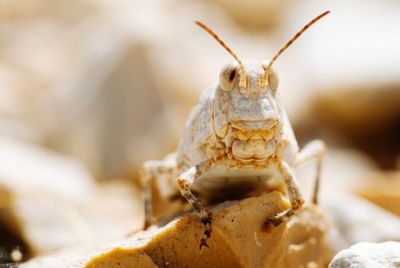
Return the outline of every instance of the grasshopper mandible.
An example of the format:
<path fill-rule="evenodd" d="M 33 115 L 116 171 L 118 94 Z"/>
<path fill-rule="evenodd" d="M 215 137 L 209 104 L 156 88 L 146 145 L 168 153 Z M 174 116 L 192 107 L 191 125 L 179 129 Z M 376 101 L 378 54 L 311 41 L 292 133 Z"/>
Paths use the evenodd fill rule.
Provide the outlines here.
<path fill-rule="evenodd" d="M 243 61 L 209 28 L 201 22 L 195 22 L 213 37 L 233 56 L 235 62 L 227 64 L 221 71 L 219 81 L 204 92 L 197 105 L 192 111 L 186 124 L 184 136 L 176 152 L 161 161 L 149 161 L 144 164 L 142 179 L 145 189 L 146 226 L 152 223 L 151 191 L 149 186 L 156 180 L 164 180 L 164 185 L 174 183 L 177 194 L 183 196 L 199 216 L 204 225 L 204 236 L 200 242 L 200 247 L 207 246 L 207 240 L 211 235 L 211 215 L 199 198 L 212 199 L 229 187 L 247 185 L 254 189 L 260 189 L 273 179 L 283 181 L 285 186 L 284 193 L 288 195 L 291 207 L 272 218 L 265 220 L 268 226 L 277 226 L 303 206 L 304 201 L 292 169 L 312 159 L 317 159 L 317 172 L 313 192 L 312 202 L 316 204 L 318 192 L 322 159 L 326 148 L 321 140 L 313 140 L 300 151 L 290 123 L 280 101 L 278 87 L 278 74 L 271 66 L 285 50 L 308 28 L 318 20 L 330 12 L 326 11 L 309 22 L 287 43 L 283 46 L 268 63 L 250 59 Z"/>

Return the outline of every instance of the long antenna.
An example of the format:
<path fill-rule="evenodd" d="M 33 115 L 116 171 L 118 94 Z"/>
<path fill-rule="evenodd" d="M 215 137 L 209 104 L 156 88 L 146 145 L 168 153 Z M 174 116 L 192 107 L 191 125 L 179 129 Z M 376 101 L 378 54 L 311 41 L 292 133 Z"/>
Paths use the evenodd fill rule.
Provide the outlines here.
<path fill-rule="evenodd" d="M 261 86 L 265 86 L 267 81 L 268 81 L 268 77 L 270 73 L 271 68 L 273 64 L 284 51 L 295 41 L 312 25 L 320 19 L 329 13 L 330 13 L 330 11 L 326 11 L 321 14 L 313 19 L 308 23 L 290 39 L 275 55 L 269 63 L 263 76 L 261 79 Z"/>
<path fill-rule="evenodd" d="M 239 82 L 239 86 L 245 88 L 247 84 L 247 79 L 245 70 L 244 66 L 242 62 L 238 57 L 226 43 L 212 30 L 207 26 L 201 22 L 200 21 L 196 21 L 194 22 L 208 33 L 220 44 L 227 50 L 229 54 L 231 54 L 238 63 L 240 67 L 241 71 L 241 77 Z"/>

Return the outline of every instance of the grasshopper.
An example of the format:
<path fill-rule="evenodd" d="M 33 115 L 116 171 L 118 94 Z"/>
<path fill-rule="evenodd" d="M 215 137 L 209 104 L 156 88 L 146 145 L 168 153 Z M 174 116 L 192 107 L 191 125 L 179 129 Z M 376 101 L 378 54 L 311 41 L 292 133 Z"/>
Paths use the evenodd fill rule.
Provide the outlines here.
<path fill-rule="evenodd" d="M 213 37 L 235 60 L 222 68 L 218 81 L 204 92 L 198 103 L 192 111 L 187 121 L 183 138 L 176 152 L 159 161 L 149 161 L 144 164 L 141 177 L 145 190 L 145 203 L 146 227 L 154 222 L 152 213 L 150 185 L 157 182 L 164 187 L 171 187 L 171 193 L 183 196 L 199 216 L 204 226 L 204 236 L 200 242 L 200 248 L 207 246 L 207 241 L 211 236 L 211 214 L 201 200 L 212 200 L 230 189 L 238 188 L 240 191 L 246 189 L 258 190 L 263 189 L 273 181 L 283 182 L 284 187 L 280 189 L 289 199 L 291 207 L 266 220 L 265 224 L 271 228 L 280 224 L 303 206 L 304 202 L 297 180 L 292 170 L 310 160 L 316 159 L 317 167 L 312 202 L 317 205 L 317 200 L 322 160 L 327 147 L 322 140 L 313 140 L 300 150 L 290 123 L 280 101 L 278 86 L 278 73 L 271 67 L 281 54 L 309 27 L 330 12 L 326 11 L 309 22 L 281 48 L 268 63 L 250 59 L 243 61 L 209 28 L 199 21 L 195 22 Z"/>

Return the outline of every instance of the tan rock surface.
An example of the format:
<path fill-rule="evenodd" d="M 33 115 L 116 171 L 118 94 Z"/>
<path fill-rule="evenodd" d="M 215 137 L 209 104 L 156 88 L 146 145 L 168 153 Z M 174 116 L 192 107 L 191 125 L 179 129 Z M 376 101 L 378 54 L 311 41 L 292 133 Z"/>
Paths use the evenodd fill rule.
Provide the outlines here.
<path fill-rule="evenodd" d="M 363 242 L 383 242 L 389 240 L 400 240 L 400 217 L 388 212 L 390 205 L 400 204 L 400 203 L 394 199 L 400 200 L 398 190 L 400 185 L 396 183 L 396 172 L 386 172 L 377 171 L 377 165 L 366 155 L 356 150 L 332 148 L 329 147 L 329 151 L 324 161 L 324 166 L 322 172 L 319 196 L 321 208 L 330 216 L 334 227 L 330 236 L 330 243 L 337 250 L 341 250 L 347 248 L 356 243 Z M 304 196 L 307 197 L 311 195 L 310 189 L 312 189 L 313 177 L 315 173 L 315 165 L 311 163 L 296 170 L 296 174 L 299 179 Z M 370 198 L 365 195 L 369 194 Z"/>
<path fill-rule="evenodd" d="M 329 263 L 332 253 L 325 241 L 325 237 L 330 225 L 325 215 L 316 207 L 310 207 L 304 208 L 286 223 L 268 233 L 263 226 L 265 220 L 288 207 L 288 203 L 279 192 L 265 193 L 258 197 L 251 197 L 239 202 L 227 202 L 214 209 L 213 214 L 212 237 L 208 242 L 209 248 L 198 249 L 202 235 L 202 225 L 198 217 L 194 215 L 185 216 L 159 229 L 155 228 L 147 232 L 139 233 L 121 244 L 113 246 L 94 257 L 85 267 L 138 267 L 139 263 L 145 267 L 165 266 L 172 267 L 295 267 L 311 265 L 320 266 L 325 266 Z"/>
<path fill-rule="evenodd" d="M 2 243 L 2 230 L 9 236 L 20 238 L 22 245 L 16 242 L 14 246 L 30 247 L 30 256 L 48 255 L 70 247 L 85 246 L 89 247 L 95 245 L 124 238 L 127 232 L 140 229 L 143 220 L 142 205 L 138 200 L 141 194 L 125 181 L 115 181 L 99 184 L 90 176 L 86 168 L 82 166 L 80 162 L 35 145 L 12 139 L 0 138 L 0 256 L 5 243 Z"/>
<path fill-rule="evenodd" d="M 357 194 L 364 198 L 389 211 L 395 214 L 400 216 L 400 172 L 377 172 L 366 179 L 364 184 L 359 186 L 358 188 L 354 190 Z"/>
<path fill-rule="evenodd" d="M 365 153 L 378 164 L 380 168 L 387 170 L 396 168 L 396 158 L 400 149 L 398 138 L 400 134 L 398 124 L 400 117 L 400 106 L 398 105 L 400 100 L 400 82 L 391 82 L 393 83 L 380 84 L 376 85 L 369 83 L 357 85 L 352 85 L 329 87 L 316 94 L 308 106 L 309 111 L 304 114 L 303 118 L 295 122 L 294 126 L 297 135 L 300 139 L 314 135 L 318 136 L 333 145 L 345 145 L 346 148 L 352 147 Z"/>
<path fill-rule="evenodd" d="M 360 242 L 373 242 L 377 243 L 391 240 L 396 241 L 400 241 L 400 217 L 393 214 L 360 197 L 344 192 L 336 192 L 324 197 L 326 202 L 322 204 L 322 207 L 332 219 L 335 228 L 331 234 L 330 238 L 330 244 L 335 246 L 335 250 L 340 250 Z"/>

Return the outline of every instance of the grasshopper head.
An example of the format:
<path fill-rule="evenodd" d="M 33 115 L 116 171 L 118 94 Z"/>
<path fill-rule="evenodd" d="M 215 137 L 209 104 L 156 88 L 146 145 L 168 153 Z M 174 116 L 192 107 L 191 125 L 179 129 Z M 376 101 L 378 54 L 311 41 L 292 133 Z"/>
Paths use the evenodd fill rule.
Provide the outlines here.
<path fill-rule="evenodd" d="M 268 64 L 259 61 L 248 59 L 243 62 L 245 72 L 245 84 L 240 84 L 243 80 L 242 68 L 236 63 L 229 63 L 221 70 L 218 88 L 215 97 L 215 102 L 221 104 L 221 110 L 214 113 L 224 113 L 225 120 L 227 124 L 224 138 L 227 148 L 231 148 L 233 157 L 244 162 L 258 160 L 263 161 L 272 155 L 275 150 L 275 145 L 279 141 L 282 130 L 280 107 L 277 91 L 278 87 L 278 76 L 275 70 L 271 70 L 266 83 L 262 82 Z"/>
<path fill-rule="evenodd" d="M 269 73 L 267 83 L 262 82 L 267 64 L 254 60 L 249 59 L 243 62 L 246 74 L 245 86 L 241 85 L 242 77 L 242 73 L 237 63 L 230 63 L 225 66 L 220 73 L 219 88 L 221 92 L 216 94 L 217 97 L 223 98 L 222 102 L 226 103 L 228 121 L 231 126 L 242 131 L 267 131 L 269 132 L 280 124 L 279 108 L 279 104 L 277 100 L 278 77 L 277 73 L 273 70 Z"/>

